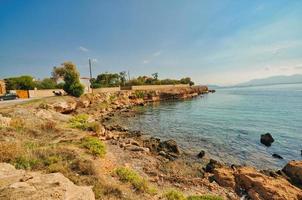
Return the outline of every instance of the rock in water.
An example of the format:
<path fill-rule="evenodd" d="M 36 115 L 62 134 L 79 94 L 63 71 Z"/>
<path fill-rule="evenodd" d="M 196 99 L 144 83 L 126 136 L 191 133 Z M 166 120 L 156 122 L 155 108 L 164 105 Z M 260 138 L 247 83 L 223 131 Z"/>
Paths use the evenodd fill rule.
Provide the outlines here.
<path fill-rule="evenodd" d="M 64 176 L 60 173 L 42 174 L 38 172 L 27 172 L 23 170 L 16 170 L 14 166 L 6 163 L 0 163 L 0 199 L 4 199 L 11 200 L 15 199 L 30 200 L 36 200 L 40 199 L 47 200 L 95 200 L 94 194 L 91 187 L 85 186 L 77 186 Z"/>
<path fill-rule="evenodd" d="M 196 156 L 199 158 L 203 158 L 205 155 L 205 151 L 203 150 L 201 150 L 199 154 Z"/>
<path fill-rule="evenodd" d="M 302 186 L 302 161 L 290 161 L 290 162 L 286 164 L 286 165 L 282 170 L 290 179 L 292 183 L 298 185 Z"/>
<path fill-rule="evenodd" d="M 273 155 L 272 153 L 272 157 L 280 159 L 283 159 L 283 157 L 278 154 L 274 153 Z"/>
<path fill-rule="evenodd" d="M 164 151 L 168 153 L 174 153 L 178 155 L 179 153 L 180 155 L 180 151 L 178 146 L 176 142 L 177 141 L 172 140 L 168 140 L 166 141 L 160 142 L 159 146 L 160 150 Z"/>
<path fill-rule="evenodd" d="M 271 147 L 271 145 L 274 141 L 274 140 L 271 134 L 269 133 L 265 133 L 267 134 L 262 134 L 261 137 L 260 142 L 265 145 L 269 147 L 270 145 Z"/>

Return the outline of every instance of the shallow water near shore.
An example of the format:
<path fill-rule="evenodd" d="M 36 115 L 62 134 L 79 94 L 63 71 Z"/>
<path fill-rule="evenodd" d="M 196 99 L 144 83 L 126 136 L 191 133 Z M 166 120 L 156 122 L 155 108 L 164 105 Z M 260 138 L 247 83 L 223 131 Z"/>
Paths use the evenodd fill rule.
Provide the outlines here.
<path fill-rule="evenodd" d="M 184 150 L 196 153 L 204 149 L 209 157 L 222 161 L 229 164 L 242 164 L 251 165 L 261 169 L 276 169 L 281 168 L 290 160 L 301 160 L 302 140 L 302 84 L 290 84 L 288 85 L 280 85 L 222 89 L 218 89 L 216 93 L 212 94 L 208 94 L 191 100 L 181 101 L 175 101 L 155 103 L 139 109 L 141 112 L 134 117 L 126 118 L 118 118 L 119 122 L 133 130 L 139 130 L 145 133 L 164 139 L 175 139 Z M 260 143 L 260 135 L 269 132 L 275 137 L 275 141 L 269 149 Z M 273 152 L 282 156 L 284 160 L 277 159 L 272 157 Z"/>

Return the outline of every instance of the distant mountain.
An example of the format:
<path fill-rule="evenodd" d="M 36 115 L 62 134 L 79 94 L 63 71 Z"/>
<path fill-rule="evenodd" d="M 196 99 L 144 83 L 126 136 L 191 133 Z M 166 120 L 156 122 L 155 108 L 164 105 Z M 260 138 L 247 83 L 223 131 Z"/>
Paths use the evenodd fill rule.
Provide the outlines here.
<path fill-rule="evenodd" d="M 247 82 L 242 83 L 235 85 L 238 86 L 242 87 L 249 86 L 255 86 L 268 85 L 283 84 L 287 84 L 302 83 L 302 74 L 294 74 L 296 75 L 286 76 L 274 76 L 266 78 L 260 79 L 254 79 Z"/>

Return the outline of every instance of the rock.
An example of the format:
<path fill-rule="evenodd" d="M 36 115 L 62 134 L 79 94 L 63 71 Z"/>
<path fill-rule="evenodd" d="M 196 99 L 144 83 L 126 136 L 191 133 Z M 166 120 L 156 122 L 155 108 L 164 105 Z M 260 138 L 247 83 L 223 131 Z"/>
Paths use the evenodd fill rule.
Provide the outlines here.
<path fill-rule="evenodd" d="M 144 140 L 143 141 L 143 146 L 149 148 L 151 152 L 152 152 L 156 153 L 160 151 L 159 148 L 160 140 L 161 139 L 152 137 Z"/>
<path fill-rule="evenodd" d="M 203 158 L 205 155 L 205 151 L 203 150 L 201 150 L 199 154 L 196 156 L 199 158 Z"/>
<path fill-rule="evenodd" d="M 56 109 L 54 110 L 63 114 L 68 114 L 76 110 L 77 104 L 77 102 L 73 101 L 75 102 L 71 102 L 63 101 L 64 102 L 60 102 L 53 105 L 53 108 Z"/>
<path fill-rule="evenodd" d="M 36 116 L 42 119 L 45 119 L 49 120 L 53 119 L 53 115 L 52 114 L 49 110 L 42 109 L 40 110 L 36 113 Z"/>
<path fill-rule="evenodd" d="M 302 161 L 290 161 L 290 162 L 286 164 L 286 165 L 282 170 L 289 178 L 290 179 L 292 183 L 297 185 L 302 186 Z"/>
<path fill-rule="evenodd" d="M 285 200 L 287 199 L 298 200 L 302 199 L 302 190 L 292 185 L 285 179 L 281 177 L 274 178 L 265 175 L 257 171 L 251 167 L 241 167 L 236 170 L 234 174 L 236 182 L 236 187 L 238 192 L 241 188 L 248 193 L 249 197 L 253 200 L 272 200 L 270 199 L 279 200 Z"/>
<path fill-rule="evenodd" d="M 180 153 L 179 147 L 178 146 L 176 142 L 177 141 L 172 140 L 168 140 L 166 141 L 160 142 L 159 146 L 160 150 L 164 151 L 168 153 L 173 153 L 179 155 Z"/>
<path fill-rule="evenodd" d="M 133 145 L 126 145 L 124 148 L 131 151 L 140 151 L 148 153 L 150 152 L 149 148 L 141 147 Z"/>
<path fill-rule="evenodd" d="M 283 157 L 278 154 L 274 153 L 273 155 L 272 153 L 272 157 L 279 159 L 283 159 Z"/>
<path fill-rule="evenodd" d="M 9 127 L 10 126 L 11 118 L 7 117 L 5 117 L 0 114 L 0 127 Z"/>
<path fill-rule="evenodd" d="M 204 170 L 207 172 L 212 173 L 213 173 L 215 168 L 218 168 L 223 166 L 222 164 L 217 161 L 213 159 L 210 159 L 209 163 L 207 164 Z"/>
<path fill-rule="evenodd" d="M 85 108 L 89 107 L 89 106 L 91 103 L 92 102 L 88 99 L 80 99 L 77 103 L 77 107 L 81 108 Z"/>
<path fill-rule="evenodd" d="M 260 142 L 266 146 L 269 146 L 267 147 L 271 146 L 271 145 L 274 141 L 274 140 L 271 134 L 269 133 L 265 133 L 267 134 L 262 134 L 261 137 Z"/>
<path fill-rule="evenodd" d="M 219 185 L 224 187 L 228 187 L 234 190 L 236 185 L 235 176 L 233 174 L 233 170 L 231 168 L 225 167 L 221 167 L 213 170 L 214 175 L 214 179 Z"/>
<path fill-rule="evenodd" d="M 94 194 L 91 187 L 85 186 L 77 186 L 73 184 L 70 180 L 65 177 L 60 173 L 44 174 L 37 172 L 26 172 L 23 170 L 16 170 L 12 165 L 4 163 L 0 163 L 0 199 L 4 199 L 11 200 L 15 199 L 30 200 L 40 199 L 47 200 L 63 200 L 67 199 L 72 200 L 95 200 Z"/>

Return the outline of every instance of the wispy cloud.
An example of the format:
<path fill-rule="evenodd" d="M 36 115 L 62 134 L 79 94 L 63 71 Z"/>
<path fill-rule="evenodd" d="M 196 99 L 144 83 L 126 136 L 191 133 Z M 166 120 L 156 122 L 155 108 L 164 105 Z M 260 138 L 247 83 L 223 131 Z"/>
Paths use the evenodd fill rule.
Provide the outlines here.
<path fill-rule="evenodd" d="M 79 50 L 83 52 L 88 52 L 89 50 L 89 49 L 82 46 L 81 46 L 77 48 L 79 49 L 77 50 Z"/>
<path fill-rule="evenodd" d="M 162 53 L 162 51 L 160 50 L 158 51 L 157 51 L 151 54 L 147 59 L 143 60 L 143 64 L 147 64 L 151 62 L 152 62 L 152 60 L 156 57 L 160 56 Z"/>

